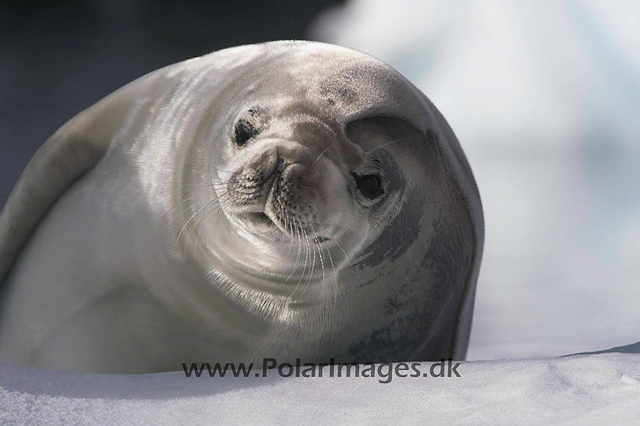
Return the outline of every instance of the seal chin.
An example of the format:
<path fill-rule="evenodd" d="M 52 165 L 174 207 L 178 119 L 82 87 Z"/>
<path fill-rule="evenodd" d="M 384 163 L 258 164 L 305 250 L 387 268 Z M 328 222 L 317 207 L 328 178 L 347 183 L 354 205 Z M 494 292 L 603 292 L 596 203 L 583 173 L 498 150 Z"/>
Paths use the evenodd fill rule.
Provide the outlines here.
<path fill-rule="evenodd" d="M 287 229 L 286 225 L 280 222 L 277 218 L 273 218 L 267 213 L 263 211 L 261 212 L 253 212 L 240 214 L 240 219 L 255 229 L 257 234 L 273 237 L 276 235 L 290 239 L 302 240 L 301 242 L 308 240 L 316 244 L 328 243 L 333 240 L 326 236 L 320 236 L 314 235 L 313 238 L 300 238 L 295 229 Z"/>
<path fill-rule="evenodd" d="M 259 230 L 266 230 L 264 231 L 272 230 L 276 230 L 279 228 L 277 226 L 267 214 L 263 212 L 254 212 L 250 213 L 245 213 L 241 215 L 244 220 L 255 228 Z"/>

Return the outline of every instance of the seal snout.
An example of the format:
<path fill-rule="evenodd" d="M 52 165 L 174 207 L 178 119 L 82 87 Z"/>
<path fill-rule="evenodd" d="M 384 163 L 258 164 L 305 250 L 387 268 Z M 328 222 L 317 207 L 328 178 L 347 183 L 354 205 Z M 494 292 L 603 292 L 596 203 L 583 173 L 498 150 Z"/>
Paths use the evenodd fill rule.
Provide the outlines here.
<path fill-rule="evenodd" d="M 348 209 L 347 204 L 348 195 L 344 177 L 327 152 L 332 145 L 323 144 L 322 149 L 315 149 L 307 144 L 284 138 L 267 138 L 259 140 L 257 138 L 237 161 L 241 164 L 231 176 L 226 185 L 227 191 L 225 203 L 228 207 L 226 211 L 236 216 L 253 230 L 270 238 L 274 235 L 271 231 L 276 229 L 289 238 L 302 242 L 319 244 L 336 239 L 336 233 L 342 224 L 340 219 Z"/>
<path fill-rule="evenodd" d="M 302 232 L 313 236 L 321 227 L 320 216 L 316 207 L 320 193 L 318 188 L 314 188 L 314 181 L 308 178 L 308 168 L 301 164 L 292 164 L 285 167 L 274 183 L 270 196 L 265 207 L 265 211 L 284 232 L 291 233 Z"/>
<path fill-rule="evenodd" d="M 264 204 L 272 186 L 277 177 L 280 162 L 276 151 L 269 151 L 264 153 L 250 163 L 233 173 L 226 184 L 227 195 L 231 209 L 241 213 L 262 213 L 264 209 Z"/>

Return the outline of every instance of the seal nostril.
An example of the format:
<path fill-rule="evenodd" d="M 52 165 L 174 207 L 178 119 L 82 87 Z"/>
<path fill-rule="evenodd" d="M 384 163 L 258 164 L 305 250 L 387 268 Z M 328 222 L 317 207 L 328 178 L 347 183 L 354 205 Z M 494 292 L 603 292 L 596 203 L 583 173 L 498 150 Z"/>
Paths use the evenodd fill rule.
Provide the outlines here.
<path fill-rule="evenodd" d="M 237 123 L 234 130 L 234 139 L 235 143 L 239 146 L 244 146 L 248 140 L 256 136 L 259 133 L 251 123 L 244 119 L 240 119 Z"/>
<path fill-rule="evenodd" d="M 313 241 L 314 243 L 319 244 L 323 242 L 327 241 L 330 239 L 323 237 L 317 237 L 313 239 Z"/>

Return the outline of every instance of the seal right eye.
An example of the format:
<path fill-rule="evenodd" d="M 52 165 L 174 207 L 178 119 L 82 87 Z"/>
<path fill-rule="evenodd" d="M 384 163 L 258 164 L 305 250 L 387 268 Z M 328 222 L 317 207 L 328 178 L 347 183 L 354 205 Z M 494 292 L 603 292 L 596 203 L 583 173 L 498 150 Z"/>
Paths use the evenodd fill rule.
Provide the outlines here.
<path fill-rule="evenodd" d="M 241 119 L 236 124 L 234 132 L 234 142 L 239 146 L 245 146 L 246 142 L 257 135 L 258 133 L 257 129 L 249 122 L 247 120 Z"/>
<path fill-rule="evenodd" d="M 384 192 L 382 187 L 382 183 L 380 177 L 376 175 L 368 175 L 360 176 L 354 173 L 353 175 L 356 181 L 357 188 L 361 192 L 363 196 L 369 199 L 375 199 L 381 196 Z"/>

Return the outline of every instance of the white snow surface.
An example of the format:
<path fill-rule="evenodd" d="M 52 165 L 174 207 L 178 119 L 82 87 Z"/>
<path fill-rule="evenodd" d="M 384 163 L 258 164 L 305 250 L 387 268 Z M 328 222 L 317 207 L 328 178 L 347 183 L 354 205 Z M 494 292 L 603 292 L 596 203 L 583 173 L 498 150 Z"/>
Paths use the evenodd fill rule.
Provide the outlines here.
<path fill-rule="evenodd" d="M 393 378 L 389 384 L 379 383 L 378 378 L 305 378 L 301 377 L 233 378 L 186 377 L 182 372 L 134 375 L 108 375 L 55 372 L 5 364 L 0 366 L 0 425 L 119 425 L 142 424 L 165 425 L 260 424 L 334 425 L 338 424 L 363 425 L 413 424 L 458 425 L 637 425 L 640 417 L 640 354 L 605 353 L 593 355 L 577 355 L 561 358 L 465 362 L 457 370 L 461 377 Z M 431 363 L 422 363 L 419 371 L 428 371 Z"/>

